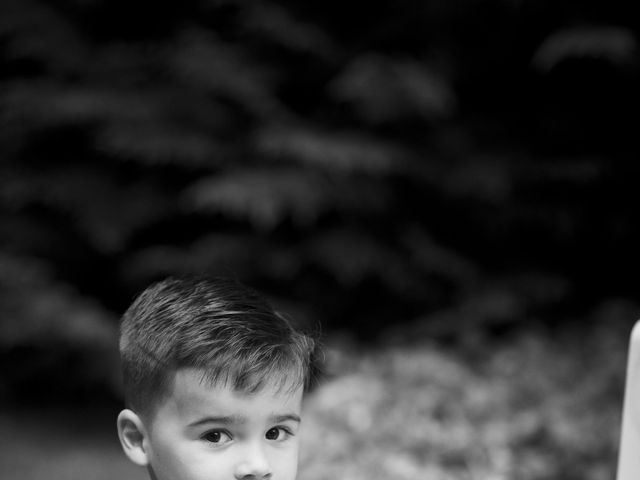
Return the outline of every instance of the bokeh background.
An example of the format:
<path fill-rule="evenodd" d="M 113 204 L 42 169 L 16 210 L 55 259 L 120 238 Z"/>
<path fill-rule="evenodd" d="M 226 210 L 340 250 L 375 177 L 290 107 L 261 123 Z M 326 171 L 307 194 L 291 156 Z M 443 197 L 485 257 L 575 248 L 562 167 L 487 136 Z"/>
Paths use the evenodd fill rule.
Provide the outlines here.
<path fill-rule="evenodd" d="M 259 289 L 303 327 L 322 329 L 326 350 L 324 382 L 308 397 L 300 480 L 417 479 L 603 480 L 614 478 L 628 334 L 640 311 L 637 201 L 639 84 L 638 27 L 632 2 L 513 0 L 335 2 L 331 1 L 195 0 L 172 2 L 105 0 L 1 0 L 0 13 L 0 472 L 8 479 L 143 479 L 146 475 L 126 462 L 115 437 L 115 413 L 122 403 L 116 349 L 118 318 L 140 289 L 166 275 L 199 272 L 231 276 Z"/>

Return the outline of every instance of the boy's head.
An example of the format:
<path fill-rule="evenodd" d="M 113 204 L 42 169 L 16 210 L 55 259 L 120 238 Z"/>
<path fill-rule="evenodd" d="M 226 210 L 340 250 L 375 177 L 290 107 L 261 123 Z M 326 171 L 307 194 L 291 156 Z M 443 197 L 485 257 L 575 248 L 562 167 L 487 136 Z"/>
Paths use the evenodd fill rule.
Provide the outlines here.
<path fill-rule="evenodd" d="M 226 478 L 277 478 L 293 480 L 296 472 L 298 444 L 297 436 L 302 392 L 311 382 L 315 342 L 310 337 L 298 332 L 257 293 L 233 281 L 200 277 L 168 279 L 151 286 L 138 297 L 125 313 L 122 320 L 120 346 L 127 409 L 122 411 L 117 422 L 120 438 L 126 453 L 135 463 L 147 466 L 153 480 L 211 480 Z"/>

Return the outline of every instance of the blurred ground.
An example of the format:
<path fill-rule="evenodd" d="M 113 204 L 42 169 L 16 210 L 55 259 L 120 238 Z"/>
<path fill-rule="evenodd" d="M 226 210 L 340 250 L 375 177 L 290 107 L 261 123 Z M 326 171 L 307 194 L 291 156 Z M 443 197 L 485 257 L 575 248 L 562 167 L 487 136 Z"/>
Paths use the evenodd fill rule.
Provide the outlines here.
<path fill-rule="evenodd" d="M 13 480 L 38 480 L 42 479 L 59 480 L 111 480 L 116 479 L 141 480 L 146 478 L 146 472 L 136 467 L 125 458 L 117 439 L 115 425 L 115 412 L 96 409 L 71 411 L 62 409 L 47 410 L 43 408 L 6 411 L 0 412 L 0 440 L 2 444 L 0 451 L 0 469 L 3 478 Z"/>
<path fill-rule="evenodd" d="M 328 378 L 307 398 L 299 480 L 439 479 L 610 480 L 615 474 L 628 334 L 627 325 L 601 323 L 594 328 L 582 329 L 578 323 L 561 331 L 528 330 L 501 341 L 493 340 L 451 349 L 426 343 L 359 347 L 355 342 L 330 342 L 327 349 Z M 11 480 L 59 479 L 63 480 L 144 479 L 146 472 L 129 464 L 118 446 L 115 430 L 116 410 L 52 411 L 42 410 L 3 412 L 0 416 L 3 447 L 0 451 L 0 470 Z"/>

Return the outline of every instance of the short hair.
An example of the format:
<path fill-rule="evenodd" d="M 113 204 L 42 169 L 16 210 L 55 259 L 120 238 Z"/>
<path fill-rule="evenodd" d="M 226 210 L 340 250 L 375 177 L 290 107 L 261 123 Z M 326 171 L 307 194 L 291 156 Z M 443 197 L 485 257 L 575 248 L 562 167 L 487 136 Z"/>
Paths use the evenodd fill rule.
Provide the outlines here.
<path fill-rule="evenodd" d="M 276 382 L 277 388 L 309 388 L 317 371 L 317 337 L 297 331 L 285 317 L 274 310 L 260 294 L 234 280 L 199 276 L 195 277 L 169 278 L 151 285 L 138 296 L 123 315 L 120 332 L 120 348 L 125 398 L 128 407 L 143 415 L 151 415 L 160 400 L 168 393 L 176 371 L 181 368 L 195 368 L 203 371 L 203 378 L 214 384 L 221 384 L 246 393 L 256 393 L 268 382 Z"/>

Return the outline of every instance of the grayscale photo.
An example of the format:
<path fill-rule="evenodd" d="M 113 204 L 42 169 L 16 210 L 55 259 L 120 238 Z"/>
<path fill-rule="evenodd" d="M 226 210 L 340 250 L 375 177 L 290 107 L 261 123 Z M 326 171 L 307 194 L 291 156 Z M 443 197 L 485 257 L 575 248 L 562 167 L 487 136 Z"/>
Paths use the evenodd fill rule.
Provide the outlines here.
<path fill-rule="evenodd" d="M 640 480 L 640 323 L 640 209 L 636 206 L 640 168 L 640 21 L 631 2 L 522 0 L 358 2 L 265 0 L 0 0 L 0 478 L 15 480 Z"/>

